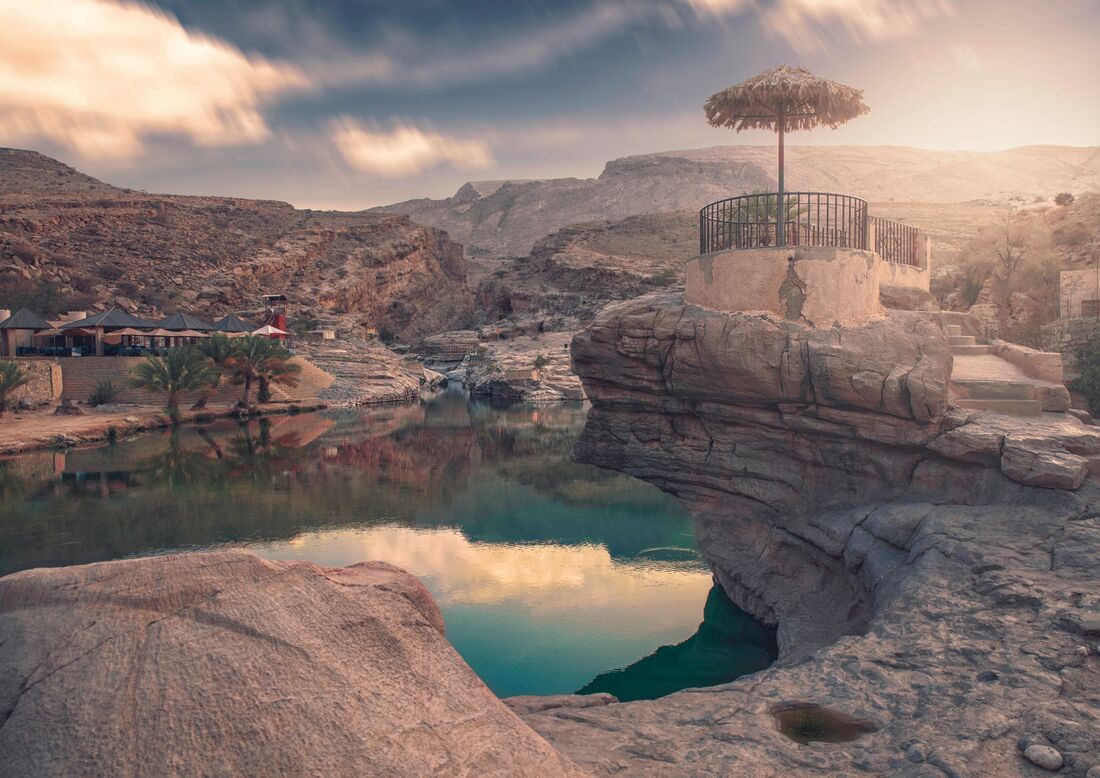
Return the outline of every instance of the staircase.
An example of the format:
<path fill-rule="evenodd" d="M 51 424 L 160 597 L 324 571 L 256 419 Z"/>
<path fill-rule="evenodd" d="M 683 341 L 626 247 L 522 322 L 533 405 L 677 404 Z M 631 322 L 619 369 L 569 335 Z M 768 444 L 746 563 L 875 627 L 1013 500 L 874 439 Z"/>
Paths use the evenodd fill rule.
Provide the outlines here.
<path fill-rule="evenodd" d="M 1020 356 L 1020 360 L 1027 364 L 1028 360 L 1024 358 L 1032 355 L 1047 356 L 1013 344 L 979 344 L 975 336 L 963 334 L 960 325 L 945 324 L 945 333 L 954 358 L 951 386 L 953 398 L 958 407 L 1021 416 L 1037 416 L 1044 412 L 1063 412 L 1069 409 L 1069 393 L 1061 382 L 1048 381 L 1030 374 L 1023 367 L 1002 357 L 1000 353 Z"/>

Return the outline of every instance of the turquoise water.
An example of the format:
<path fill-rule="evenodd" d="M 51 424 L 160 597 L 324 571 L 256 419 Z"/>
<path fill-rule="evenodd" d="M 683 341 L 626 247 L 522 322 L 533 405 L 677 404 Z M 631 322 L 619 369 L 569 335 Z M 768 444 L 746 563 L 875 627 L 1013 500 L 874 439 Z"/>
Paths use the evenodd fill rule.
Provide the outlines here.
<path fill-rule="evenodd" d="M 636 479 L 571 462 L 568 455 L 584 421 L 584 405 L 496 409 L 470 403 L 460 394 L 446 394 L 421 404 L 268 418 L 242 425 L 230 420 L 141 436 L 112 445 L 63 453 L 42 451 L 0 463 L 0 572 L 185 550 L 243 548 L 268 558 L 309 560 L 324 565 L 345 565 L 368 559 L 383 559 L 419 575 L 441 606 L 451 643 L 499 696 L 609 690 L 624 699 L 655 697 L 688 686 L 720 683 L 767 666 L 774 657 L 774 635 L 732 605 L 712 581 L 695 548 L 690 519 L 674 499 Z"/>

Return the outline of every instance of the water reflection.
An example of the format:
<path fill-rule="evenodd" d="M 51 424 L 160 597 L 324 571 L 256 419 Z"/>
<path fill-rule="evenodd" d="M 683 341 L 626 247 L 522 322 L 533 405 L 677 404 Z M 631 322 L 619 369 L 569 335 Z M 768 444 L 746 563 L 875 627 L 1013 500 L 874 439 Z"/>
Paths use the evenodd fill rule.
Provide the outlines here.
<path fill-rule="evenodd" d="M 68 453 L 38 453 L 0 463 L 0 574 L 35 566 L 69 564 L 184 549 L 245 547 L 270 558 L 301 558 L 328 565 L 345 565 L 365 559 L 384 559 L 421 576 L 442 607 L 453 644 L 498 694 L 571 692 L 605 670 L 626 666 L 664 644 L 679 644 L 698 626 L 700 606 L 711 587 L 710 576 L 695 553 L 690 521 L 673 499 L 634 479 L 572 463 L 567 456 L 585 418 L 583 406 L 493 409 L 451 395 L 423 404 L 372 410 L 276 417 L 240 424 L 231 421 L 143 436 L 111 446 Z"/>

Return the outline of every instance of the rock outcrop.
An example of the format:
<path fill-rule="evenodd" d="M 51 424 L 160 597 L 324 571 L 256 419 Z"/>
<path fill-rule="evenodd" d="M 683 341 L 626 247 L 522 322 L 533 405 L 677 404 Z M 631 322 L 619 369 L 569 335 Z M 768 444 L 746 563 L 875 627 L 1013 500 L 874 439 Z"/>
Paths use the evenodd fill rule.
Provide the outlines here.
<path fill-rule="evenodd" d="M 706 312 L 666 293 L 607 308 L 573 343 L 573 361 L 594 406 L 575 454 L 583 460 L 639 476 L 679 496 L 693 513 L 700 545 L 722 586 L 739 605 L 778 627 L 780 658 L 774 667 L 724 686 L 680 692 L 658 700 L 528 713 L 525 720 L 583 767 L 600 774 L 681 775 L 1034 775 L 1039 760 L 1063 759 L 1062 774 L 1082 776 L 1100 760 L 1100 547 L 1100 489 L 1087 474 L 1099 449 L 1095 431 L 1072 418 L 1019 420 L 951 410 L 947 388 L 952 363 L 942 331 L 923 313 L 899 312 L 852 327 L 815 330 L 770 317 Z"/>
<path fill-rule="evenodd" d="M 66 568 L 28 570 L 0 579 L 0 750 L 4 775 L 63 775 L 468 775 L 549 776 L 583 774 L 543 741 L 490 692 L 446 642 L 440 611 L 416 578 L 378 561 L 333 570 L 302 562 L 270 562 L 247 554 L 222 552 L 155 557 Z"/>

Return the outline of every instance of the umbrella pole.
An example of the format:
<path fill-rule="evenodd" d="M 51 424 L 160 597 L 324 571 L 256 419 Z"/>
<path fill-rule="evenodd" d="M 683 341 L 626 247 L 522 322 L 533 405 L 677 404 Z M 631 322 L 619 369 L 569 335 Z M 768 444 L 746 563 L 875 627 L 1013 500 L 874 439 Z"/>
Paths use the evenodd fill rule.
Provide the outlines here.
<path fill-rule="evenodd" d="M 777 224 L 776 246 L 782 246 L 786 245 L 784 220 L 785 210 L 784 175 L 784 148 L 785 116 L 781 111 L 778 120 L 778 188 L 776 220 Z"/>

